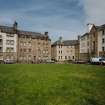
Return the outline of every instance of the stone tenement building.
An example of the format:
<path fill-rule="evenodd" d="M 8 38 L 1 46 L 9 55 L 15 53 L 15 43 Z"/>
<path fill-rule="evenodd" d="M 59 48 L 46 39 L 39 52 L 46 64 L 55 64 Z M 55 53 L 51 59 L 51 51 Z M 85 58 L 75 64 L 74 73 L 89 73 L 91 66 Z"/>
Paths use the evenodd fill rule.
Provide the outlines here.
<path fill-rule="evenodd" d="M 78 40 L 62 40 L 61 36 L 60 39 L 51 45 L 51 40 L 48 35 L 48 31 L 43 34 L 40 33 L 27 31 L 20 30 L 19 31 L 17 22 L 15 22 L 12 27 L 4 26 L 0 26 L 0 61 L 10 60 L 15 62 L 24 63 L 32 63 L 45 62 L 51 60 L 51 57 L 53 60 L 60 61 L 75 61 L 80 60 L 87 61 L 92 57 L 104 56 L 105 58 L 105 25 L 97 26 L 96 26 L 93 24 L 89 24 L 89 32 L 86 33 L 79 37 L 78 36 Z"/>
<path fill-rule="evenodd" d="M 80 59 L 83 60 L 88 60 L 92 57 L 97 57 L 101 56 L 105 57 L 105 25 L 97 26 L 96 27 L 93 23 L 93 25 L 91 25 L 91 27 L 88 33 L 87 33 L 80 37 Z"/>
<path fill-rule="evenodd" d="M 50 59 L 51 59 L 51 41 L 48 35 L 48 32 L 45 32 L 45 34 L 38 33 L 34 32 L 18 30 L 17 28 L 18 24 L 15 22 L 13 26 L 13 27 L 4 26 L 0 26 L 0 60 L 11 60 L 21 63 L 31 63 L 44 62 Z"/>
<path fill-rule="evenodd" d="M 80 54 L 80 58 L 79 56 L 80 60 L 81 60 L 85 61 L 83 60 L 87 61 L 89 59 L 89 55 L 90 43 L 89 45 L 90 42 L 89 37 L 89 33 L 85 33 L 85 34 L 81 36 L 79 42 L 80 40 L 80 52 L 79 50 Z"/>
<path fill-rule="evenodd" d="M 17 59 L 17 54 L 18 40 L 17 34 L 14 29 L 13 27 L 1 26 L 0 27 L 0 61 L 3 61 L 9 59 L 16 61 Z"/>
<path fill-rule="evenodd" d="M 98 30 L 98 56 L 104 56 L 105 58 L 105 25 L 103 25 L 99 27 Z"/>
<path fill-rule="evenodd" d="M 77 40 L 62 40 L 61 36 L 58 41 L 57 41 L 52 44 L 51 51 L 52 59 L 60 62 L 67 61 L 75 61 L 79 59 L 79 41 Z"/>
<path fill-rule="evenodd" d="M 51 41 L 48 36 L 48 34 L 49 33 L 45 32 L 45 35 L 43 35 L 39 33 L 32 32 L 22 31 L 17 31 L 19 32 L 18 37 L 18 61 L 20 62 L 24 62 L 25 64 L 25 62 L 29 63 L 34 62 L 34 63 L 39 62 L 46 62 L 46 61 L 51 59 Z"/>

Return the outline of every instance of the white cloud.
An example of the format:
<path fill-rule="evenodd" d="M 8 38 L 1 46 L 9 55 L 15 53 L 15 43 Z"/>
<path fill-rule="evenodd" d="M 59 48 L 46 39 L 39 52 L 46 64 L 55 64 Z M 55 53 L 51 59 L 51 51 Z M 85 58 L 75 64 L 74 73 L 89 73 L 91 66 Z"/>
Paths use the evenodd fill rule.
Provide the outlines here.
<path fill-rule="evenodd" d="M 105 0 L 83 0 L 85 13 L 86 13 L 86 23 L 89 23 L 87 22 L 92 23 L 93 23 L 97 25 L 104 24 L 105 22 Z"/>

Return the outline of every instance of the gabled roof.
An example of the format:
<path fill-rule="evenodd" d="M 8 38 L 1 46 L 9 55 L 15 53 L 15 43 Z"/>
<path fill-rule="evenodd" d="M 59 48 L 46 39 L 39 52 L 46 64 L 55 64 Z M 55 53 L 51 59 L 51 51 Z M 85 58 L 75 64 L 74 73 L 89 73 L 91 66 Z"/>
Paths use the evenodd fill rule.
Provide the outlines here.
<path fill-rule="evenodd" d="M 98 26 L 93 25 L 93 27 L 91 29 L 89 33 L 86 33 L 79 37 L 82 38 L 89 35 L 91 32 L 93 28 L 94 28 L 99 31 L 105 29 L 105 24 Z"/>
<path fill-rule="evenodd" d="M 98 26 L 94 26 L 96 25 L 92 26 L 94 27 L 98 30 L 100 30 L 105 29 L 105 24 L 102 25 Z"/>

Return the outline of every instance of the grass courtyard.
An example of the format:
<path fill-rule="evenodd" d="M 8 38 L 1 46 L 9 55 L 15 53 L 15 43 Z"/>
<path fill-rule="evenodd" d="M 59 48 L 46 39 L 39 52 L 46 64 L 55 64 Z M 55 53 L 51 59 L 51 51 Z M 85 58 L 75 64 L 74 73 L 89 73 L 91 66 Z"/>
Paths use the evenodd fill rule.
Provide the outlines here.
<path fill-rule="evenodd" d="M 5 65 L 1 64 L 0 67 L 0 105 L 105 105 L 105 67 L 101 66 L 87 65 L 65 64 L 59 65 L 61 64 L 51 64 L 43 65 L 45 64 L 37 65 L 28 65 L 24 64 L 18 65 L 20 64 L 12 65 Z"/>

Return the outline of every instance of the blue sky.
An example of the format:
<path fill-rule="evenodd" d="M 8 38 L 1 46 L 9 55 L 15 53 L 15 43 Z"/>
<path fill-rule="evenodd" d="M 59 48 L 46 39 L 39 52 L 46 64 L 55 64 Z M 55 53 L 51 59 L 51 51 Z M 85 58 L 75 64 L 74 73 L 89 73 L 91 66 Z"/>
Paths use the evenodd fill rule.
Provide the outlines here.
<path fill-rule="evenodd" d="M 45 33 L 43 32 L 48 31 L 50 36 L 54 42 L 54 40 L 57 40 L 61 35 L 63 38 L 64 39 L 74 39 L 78 38 L 75 36 L 80 35 L 87 31 L 87 26 L 85 25 L 89 22 L 97 24 L 101 24 L 105 21 L 104 17 L 102 18 L 103 17 L 96 18 L 95 16 L 101 15 L 100 11 L 104 10 L 105 4 L 104 6 L 105 2 L 104 0 L 99 0 L 101 1 L 96 3 L 96 0 L 0 0 L 0 25 L 12 25 L 15 20 L 18 22 L 18 25 L 20 29 L 38 32 Z M 96 10 L 96 9 L 100 12 L 95 12 Z M 95 2 L 95 6 L 94 4 Z"/>

